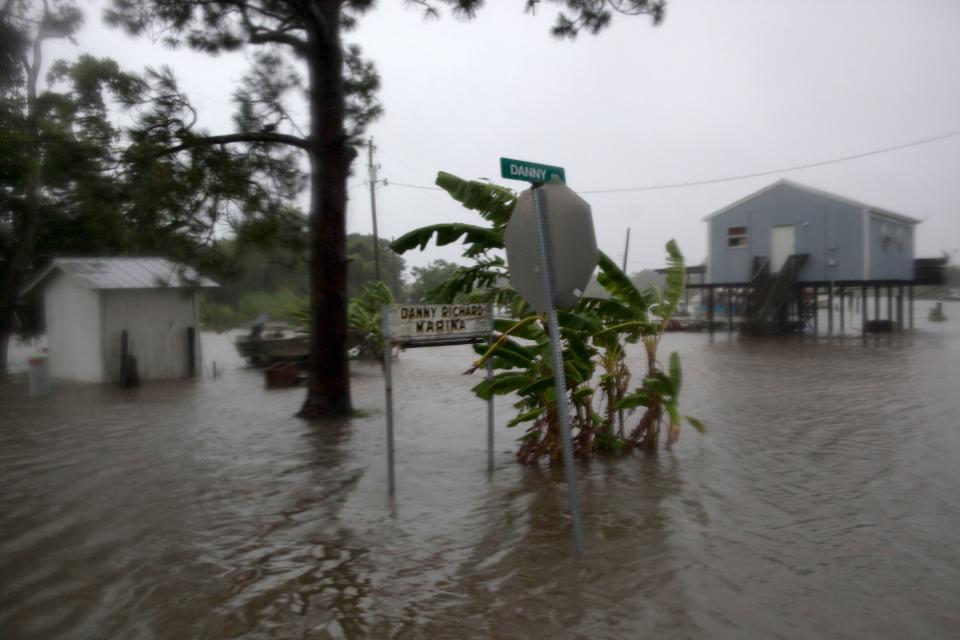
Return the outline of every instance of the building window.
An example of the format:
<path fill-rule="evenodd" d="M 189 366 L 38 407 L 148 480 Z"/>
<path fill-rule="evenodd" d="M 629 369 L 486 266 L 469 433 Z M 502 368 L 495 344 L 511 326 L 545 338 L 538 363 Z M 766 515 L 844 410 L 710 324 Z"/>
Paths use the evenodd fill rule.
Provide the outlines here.
<path fill-rule="evenodd" d="M 732 227 L 728 228 L 727 238 L 728 242 L 728 247 L 734 247 L 743 248 L 747 246 L 748 240 L 748 228 L 745 226 L 741 226 L 737 227 Z"/>

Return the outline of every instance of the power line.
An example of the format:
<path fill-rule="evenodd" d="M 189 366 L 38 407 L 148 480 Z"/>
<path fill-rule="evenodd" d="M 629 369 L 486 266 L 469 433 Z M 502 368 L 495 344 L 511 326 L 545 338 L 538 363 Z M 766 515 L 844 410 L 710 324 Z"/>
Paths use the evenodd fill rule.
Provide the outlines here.
<path fill-rule="evenodd" d="M 720 183 L 778 174 L 793 171 L 828 165 L 872 156 L 917 146 L 953 137 L 960 136 L 960 131 L 954 131 L 935 136 L 861 153 L 810 163 L 771 170 L 703 180 L 609 189 L 577 190 L 581 194 L 597 194 L 663 190 Z M 399 183 L 390 181 L 391 185 L 415 189 L 443 191 L 439 187 Z"/>
<path fill-rule="evenodd" d="M 416 185 L 411 184 L 399 183 L 394 181 L 390 181 L 388 186 L 397 186 L 416 189 L 426 190 L 443 191 L 441 188 L 432 186 Z"/>
<path fill-rule="evenodd" d="M 705 180 L 622 188 L 578 191 L 583 194 L 615 193 L 660 190 L 705 185 L 765 176 L 838 163 L 871 156 L 921 145 L 960 135 L 960 130 L 885 148 L 822 161 L 772 170 Z"/>

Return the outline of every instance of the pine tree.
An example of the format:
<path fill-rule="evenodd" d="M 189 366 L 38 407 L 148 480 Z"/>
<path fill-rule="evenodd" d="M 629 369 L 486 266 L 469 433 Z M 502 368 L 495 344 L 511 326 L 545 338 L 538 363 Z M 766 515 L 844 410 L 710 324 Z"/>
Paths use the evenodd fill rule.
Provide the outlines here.
<path fill-rule="evenodd" d="M 309 161 L 311 283 L 311 331 L 308 394 L 299 415 L 308 418 L 348 415 L 351 407 L 346 347 L 347 327 L 346 183 L 363 129 L 382 112 L 375 96 L 380 82 L 373 65 L 362 57 L 359 47 L 345 45 L 342 38 L 375 3 L 371 0 L 114 0 L 106 19 L 134 33 L 163 32 L 168 45 L 184 44 L 209 54 L 249 47 L 253 65 L 238 97 L 237 132 L 215 135 L 198 135 L 185 123 L 170 122 L 168 153 L 173 154 L 200 147 L 238 145 L 242 150 L 281 154 L 295 149 L 306 153 Z M 597 34 L 609 24 L 614 14 L 649 15 L 658 23 L 664 15 L 664 0 L 550 0 L 562 6 L 552 31 L 557 37 L 572 38 L 582 31 Z M 283 103 L 284 95 L 305 84 L 309 108 L 309 130 L 303 134 L 293 129 Z M 427 17 L 436 17 L 444 7 L 461 17 L 472 18 L 482 5 L 482 0 L 415 0 Z M 300 78 L 281 50 L 301 61 L 307 69 L 306 78 Z M 532 12 L 541 3 L 537 0 L 525 0 L 525 9 Z"/>

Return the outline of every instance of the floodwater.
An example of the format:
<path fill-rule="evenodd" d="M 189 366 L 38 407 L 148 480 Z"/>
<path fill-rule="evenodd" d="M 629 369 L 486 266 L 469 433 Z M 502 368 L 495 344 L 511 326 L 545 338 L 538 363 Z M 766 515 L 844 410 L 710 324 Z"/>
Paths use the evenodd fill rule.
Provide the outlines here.
<path fill-rule="evenodd" d="M 259 371 L 244 369 L 225 336 L 205 335 L 206 377 L 195 382 L 152 383 L 131 392 L 104 386 L 58 385 L 50 398 L 28 398 L 21 378 L 0 386 L 0 638 L 630 638 L 653 634 L 668 638 L 956 638 L 960 617 L 960 305 L 944 305 L 951 322 L 934 326 L 918 304 L 916 332 L 859 340 L 750 340 L 719 334 L 669 334 L 664 349 L 681 351 L 685 367 L 684 410 L 708 422 L 707 436 L 686 428 L 674 450 L 579 465 L 587 552 L 573 556 L 562 470 L 516 465 L 508 401 L 497 403 L 496 470 L 489 476 L 486 463 L 485 405 L 468 391 L 479 378 L 461 376 L 472 356 L 465 346 L 406 351 L 396 365 L 397 498 L 387 499 L 382 377 L 376 364 L 354 367 L 354 402 L 366 415 L 337 424 L 311 425 L 294 418 L 303 390 L 264 391 Z M 208 377 L 213 359 L 223 375 Z"/>

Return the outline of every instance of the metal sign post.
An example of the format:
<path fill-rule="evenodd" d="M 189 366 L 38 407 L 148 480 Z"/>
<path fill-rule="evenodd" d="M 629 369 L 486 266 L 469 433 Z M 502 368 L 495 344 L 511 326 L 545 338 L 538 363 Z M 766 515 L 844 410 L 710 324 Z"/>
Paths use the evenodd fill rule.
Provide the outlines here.
<path fill-rule="evenodd" d="M 390 496 L 395 495 L 394 439 L 392 361 L 392 349 L 397 346 L 409 348 L 469 344 L 488 340 L 493 343 L 493 304 L 454 304 L 414 305 L 396 304 L 381 306 L 381 324 L 384 347 L 383 364 L 385 383 L 388 486 Z M 492 395 L 488 402 L 487 420 L 488 470 L 492 472 L 494 465 L 494 401 Z M 487 380 L 493 379 L 492 357 L 487 363 Z"/>
<path fill-rule="evenodd" d="M 494 397 L 492 393 L 488 403 L 487 427 L 488 431 L 487 435 L 488 455 L 488 472 L 492 473 L 495 467 L 494 458 Z M 494 374 L 493 357 L 487 359 L 487 380 L 492 381 Z M 493 345 L 494 339 L 494 335 L 492 331 L 489 335 L 489 344 Z"/>
<path fill-rule="evenodd" d="M 572 522 L 574 545 L 577 553 L 583 553 L 583 529 L 577 487 L 569 411 L 566 395 L 565 371 L 563 362 L 552 275 L 553 256 L 551 254 L 549 229 L 546 217 L 546 207 L 538 184 L 534 184 L 532 188 L 538 235 L 540 263 L 544 296 L 547 301 L 547 317 L 553 357 L 553 368 L 556 398 L 562 443 L 562 449 Z"/>
<path fill-rule="evenodd" d="M 579 300 L 598 262 L 598 254 L 590 206 L 565 185 L 565 173 L 562 168 L 501 157 L 501 177 L 532 182 L 531 190 L 520 193 L 504 235 L 511 284 L 524 298 L 533 309 L 546 314 L 551 345 L 557 407 L 575 550 L 578 554 L 583 552 L 583 528 L 578 495 L 571 429 L 557 308 L 571 306 Z M 553 259 L 555 254 L 563 255 L 563 263 L 556 265 Z M 551 220 L 557 221 L 557 229 L 551 229 Z M 548 194 L 551 205 L 548 212 Z"/>
<path fill-rule="evenodd" d="M 393 342 L 390 337 L 389 318 L 389 307 L 385 304 L 381 309 L 381 316 L 383 344 L 383 366 L 385 385 L 386 423 L 388 481 L 388 490 L 391 497 L 395 495 L 394 450 L 393 415 L 392 374 L 392 356 Z"/>

